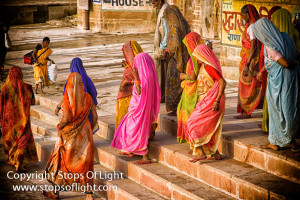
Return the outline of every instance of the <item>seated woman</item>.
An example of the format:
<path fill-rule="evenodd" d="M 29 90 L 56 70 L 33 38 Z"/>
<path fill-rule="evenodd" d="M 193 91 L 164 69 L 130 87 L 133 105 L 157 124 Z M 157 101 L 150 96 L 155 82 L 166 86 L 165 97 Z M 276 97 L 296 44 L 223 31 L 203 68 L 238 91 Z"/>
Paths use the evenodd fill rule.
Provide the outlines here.
<path fill-rule="evenodd" d="M 36 85 L 35 90 L 36 95 L 37 93 L 37 91 L 38 87 L 39 87 L 42 94 L 44 94 L 43 90 L 43 86 L 49 86 L 50 84 L 49 80 L 48 79 L 48 71 L 47 62 L 50 61 L 54 64 L 54 63 L 55 62 L 48 57 L 52 54 L 52 50 L 49 48 L 50 40 L 48 37 L 44 37 L 43 40 L 42 45 L 40 44 L 38 44 L 35 48 L 33 52 L 33 59 L 35 60 L 35 64 L 33 65 L 34 73 L 34 77 Z"/>
<path fill-rule="evenodd" d="M 4 152 L 7 157 L 7 163 L 12 165 L 16 167 L 16 171 L 19 172 L 26 164 L 38 162 L 37 152 L 34 140 L 31 129 L 30 116 L 30 106 L 35 104 L 34 94 L 33 93 L 32 86 L 23 82 L 23 77 L 21 69 L 18 67 L 14 67 L 9 70 L 9 74 L 7 79 L 1 91 L 0 98 L 0 123 L 2 127 L 2 139 L 4 148 Z"/>
<path fill-rule="evenodd" d="M 299 60 L 300 56 L 291 37 L 287 33 L 281 32 L 278 29 L 271 21 L 265 18 L 262 18 L 255 23 L 253 27 L 253 31 L 255 35 L 265 46 L 265 61 L 267 64 L 267 69 L 269 73 L 267 90 L 266 95 L 268 104 L 269 118 L 269 143 L 260 147 L 265 148 L 270 148 L 274 150 L 279 150 L 280 147 L 285 147 L 291 145 L 292 153 L 299 153 L 300 149 L 295 140 L 295 136 L 299 130 L 299 84 Z"/>
<path fill-rule="evenodd" d="M 72 59 L 70 67 L 70 71 L 71 73 L 76 72 L 80 74 L 82 78 L 82 80 L 84 87 L 84 91 L 88 93 L 91 97 L 95 106 L 97 106 L 97 91 L 92 81 L 88 75 L 87 74 L 83 66 L 82 60 L 78 57 Z M 63 100 L 57 105 L 57 108 L 55 109 L 55 113 L 57 116 L 59 111 L 60 111 Z M 92 115 L 92 114 L 91 115 L 90 113 L 89 118 L 91 124 L 93 120 Z M 94 134 L 98 129 L 97 123 L 93 132 Z M 63 94 L 65 94 L 66 87 L 68 82 L 66 82 Z"/>
<path fill-rule="evenodd" d="M 161 95 L 153 59 L 146 53 L 140 53 L 135 57 L 134 62 L 134 79 L 135 87 L 133 87 L 133 95 L 130 102 L 128 112 L 121 121 L 115 133 L 114 138 L 111 144 L 112 147 L 123 150 L 124 155 L 131 157 L 135 155 L 143 155 L 143 159 L 137 162 L 137 164 L 147 164 L 152 162 L 148 156 L 148 149 L 151 124 L 155 122 L 157 119 L 160 105 Z"/>
<path fill-rule="evenodd" d="M 224 93 L 226 82 L 222 76 L 222 72 L 220 64 L 217 58 L 213 52 L 208 46 L 201 44 L 194 50 L 193 55 L 202 65 L 199 71 L 198 78 L 198 89 L 199 99 L 195 109 L 188 120 L 187 125 L 188 133 L 190 141 L 190 147 L 196 157 L 190 162 L 196 162 L 207 158 L 207 155 L 212 156 L 209 158 L 218 160 L 223 159 L 217 149 L 221 135 L 223 118 L 225 110 L 225 95 Z"/>
<path fill-rule="evenodd" d="M 97 123 L 97 115 L 94 103 L 90 95 L 84 91 L 84 85 L 81 77 L 79 73 L 74 72 L 70 74 L 67 83 L 62 105 L 63 111 L 62 119 L 57 126 L 58 132 L 58 137 L 54 149 L 53 149 L 46 166 L 46 173 L 52 174 L 51 176 L 47 176 L 47 180 L 54 185 L 64 186 L 71 185 L 75 183 L 82 185 L 93 185 L 93 179 L 87 178 L 87 172 L 94 170 L 94 149 L 92 129 Z M 59 198 L 59 193 L 54 194 L 51 192 L 44 192 L 42 194 L 50 198 Z M 87 191 L 87 199 L 92 199 L 92 191 Z M 92 124 L 88 119 L 90 113 L 92 114 L 93 118 Z M 74 174 L 81 174 L 80 178 L 74 179 Z M 72 174 L 72 176 L 62 176 L 58 174 Z"/>
<path fill-rule="evenodd" d="M 125 61 L 122 62 L 122 67 L 124 67 L 123 80 L 120 86 L 119 92 L 118 93 L 116 109 L 116 116 L 115 131 L 117 128 L 119 123 L 127 113 L 131 97 L 132 97 L 132 90 L 134 77 L 133 74 L 133 68 L 134 60 L 135 56 L 143 51 L 139 44 L 135 41 L 130 41 L 124 44 L 122 49 L 125 60 Z"/>
<path fill-rule="evenodd" d="M 197 85 L 197 81 L 196 81 L 199 70 L 201 66 L 197 61 L 192 54 L 195 48 L 199 45 L 204 43 L 203 39 L 201 38 L 199 34 L 195 32 L 192 32 L 187 35 L 183 41 L 187 48 L 190 56 L 189 60 L 186 67 L 186 74 L 182 73 L 180 75 L 180 79 L 184 81 L 182 81 L 181 86 L 183 89 L 180 102 L 179 102 L 177 110 L 177 119 L 178 123 L 177 134 L 177 141 L 181 143 L 189 142 L 187 131 L 187 121 L 190 116 L 195 108 L 198 101 Z"/>

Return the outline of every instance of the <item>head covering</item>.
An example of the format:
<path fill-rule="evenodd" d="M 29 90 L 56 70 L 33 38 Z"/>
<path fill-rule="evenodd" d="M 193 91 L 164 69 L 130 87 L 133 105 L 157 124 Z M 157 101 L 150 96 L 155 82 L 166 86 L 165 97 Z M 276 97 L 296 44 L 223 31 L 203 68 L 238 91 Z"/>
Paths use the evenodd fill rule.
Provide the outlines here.
<path fill-rule="evenodd" d="M 83 66 L 82 61 L 79 57 L 77 57 L 72 59 L 70 67 L 70 71 L 71 73 L 76 72 L 80 74 L 82 78 L 82 81 L 84 85 L 84 91 L 90 94 L 92 98 L 95 105 L 97 105 L 97 91 L 92 81 L 88 75 L 87 74 Z M 63 94 L 65 93 L 66 86 L 68 82 L 66 82 L 66 83 Z"/>
<path fill-rule="evenodd" d="M 207 64 L 213 67 L 222 75 L 222 71 L 220 63 L 213 51 L 207 46 L 203 44 L 201 44 L 197 46 L 193 53 L 193 56 L 206 64 Z"/>
<path fill-rule="evenodd" d="M 275 6 L 271 8 L 268 13 L 268 17 L 267 17 L 270 21 L 271 19 L 271 18 L 274 12 L 282 8 L 279 6 Z"/>
<path fill-rule="evenodd" d="M 68 115 L 70 122 L 73 122 L 81 118 L 85 114 L 86 116 L 87 108 L 88 110 L 91 102 L 91 98 L 89 94 L 84 91 L 84 86 L 82 78 L 80 74 L 76 72 L 72 72 L 69 76 L 66 87 L 65 93 L 63 99 L 63 105 L 62 105 L 64 112 Z"/>
<path fill-rule="evenodd" d="M 134 59 L 136 55 L 142 52 L 143 52 L 143 50 L 139 44 L 135 41 L 129 41 L 124 44 L 122 49 L 124 57 L 128 65 L 132 67 L 134 63 Z"/>
<path fill-rule="evenodd" d="M 151 119 L 151 124 L 157 118 L 159 111 L 161 97 L 160 88 L 158 81 L 154 62 L 152 58 L 146 53 L 140 53 L 135 57 L 134 62 L 134 66 L 137 70 L 139 75 L 139 79 L 141 83 L 142 93 L 139 106 L 144 107 L 146 108 L 144 109 L 151 109 L 146 111 L 148 112 L 152 112 Z M 134 92 L 137 89 L 134 87 Z"/>
<path fill-rule="evenodd" d="M 192 61 L 195 74 L 198 74 L 198 66 L 197 61 L 192 54 L 193 54 L 194 49 L 199 45 L 202 44 L 204 44 L 204 41 L 199 34 L 195 32 L 190 32 L 192 33 L 187 34 L 183 40 L 183 42 L 186 46 L 188 50 L 188 52 Z"/>
<path fill-rule="evenodd" d="M 247 4 L 247 8 L 248 8 L 249 15 L 253 23 L 255 23 L 259 18 L 260 20 L 260 16 L 255 6 L 251 4 Z"/>
<path fill-rule="evenodd" d="M 263 44 L 272 49 L 280 53 L 285 59 L 290 60 L 294 59 L 296 49 L 294 44 L 290 37 L 285 33 L 281 33 L 277 27 L 269 20 L 265 18 L 263 18 L 259 20 L 253 25 L 253 31 L 255 35 Z"/>
<path fill-rule="evenodd" d="M 271 20 L 274 24 L 279 30 L 280 32 L 284 32 L 288 34 L 292 39 L 294 42 L 296 46 L 296 48 L 299 48 L 300 50 L 300 44 L 299 33 L 294 27 L 291 20 L 292 20 L 292 14 L 286 9 L 282 8 L 278 10 L 272 15 L 272 16 Z"/>

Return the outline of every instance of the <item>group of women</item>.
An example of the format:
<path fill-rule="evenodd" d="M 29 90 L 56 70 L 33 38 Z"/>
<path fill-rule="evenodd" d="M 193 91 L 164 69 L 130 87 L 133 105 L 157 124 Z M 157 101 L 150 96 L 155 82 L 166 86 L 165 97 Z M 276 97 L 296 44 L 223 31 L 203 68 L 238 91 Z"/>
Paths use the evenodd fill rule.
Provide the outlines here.
<path fill-rule="evenodd" d="M 282 33 L 276 26 L 278 20 L 287 20 L 279 24 L 288 23 L 290 17 L 285 9 L 278 9 L 271 16 L 272 21 L 265 18 L 260 18 L 254 6 L 246 5 L 242 10 L 242 17 L 246 22 L 246 29 L 243 39 L 242 59 L 240 69 L 239 100 L 238 110 L 243 114 L 237 118 L 249 118 L 254 109 L 259 108 L 259 105 L 264 105 L 264 116 L 268 114 L 268 130 L 270 143 L 261 147 L 275 150 L 290 145 L 293 152 L 300 151 L 295 141 L 296 134 L 299 129 L 299 78 L 300 72 L 297 50 L 299 35 L 291 28 Z M 223 77 L 220 63 L 210 47 L 206 46 L 200 35 L 194 32 L 187 34 L 182 42 L 186 47 L 190 57 L 186 65 L 185 73 L 180 73 L 181 85 L 183 90 L 177 109 L 178 126 L 177 133 L 177 141 L 181 143 L 189 143 L 190 149 L 189 153 L 195 155 L 191 162 L 207 159 L 223 159 L 217 149 L 220 140 L 225 109 L 225 91 L 226 83 Z M 93 180 L 83 176 L 76 180 L 58 176 L 58 171 L 85 174 L 89 171 L 93 171 L 94 148 L 93 143 L 93 132 L 97 125 L 96 100 L 97 94 L 96 88 L 86 73 L 80 58 L 74 58 L 71 63 L 70 74 L 66 83 L 62 101 L 56 106 L 55 115 L 62 109 L 62 118 L 57 126 L 58 132 L 58 137 L 46 167 L 46 172 L 56 174 L 47 178 L 52 185 L 71 185 L 76 182 L 82 185 L 92 184 Z M 119 89 L 117 101 L 116 131 L 111 146 L 121 150 L 120 154 L 129 157 L 140 155 L 144 157 L 135 164 L 148 164 L 152 162 L 149 156 L 149 142 L 154 136 L 161 99 L 161 92 L 153 60 L 149 54 L 145 53 L 136 41 L 129 41 L 123 45 L 123 52 L 125 59 L 122 63 L 124 70 L 123 79 Z M 19 67 L 14 67 L 9 70 L 9 75 L 1 91 L 0 98 L 0 121 L 3 132 L 2 136 L 4 151 L 7 156 L 7 163 L 16 167 L 17 172 L 21 171 L 26 164 L 37 162 L 37 154 L 30 126 L 30 105 L 34 104 L 34 94 L 31 86 L 23 82 L 22 72 Z M 44 195 L 51 198 L 58 198 L 60 194 L 49 191 L 43 191 Z M 38 84 L 44 81 L 42 75 L 36 78 Z M 91 191 L 87 191 L 87 199 L 93 199 Z M 260 65 L 264 58 L 266 66 Z M 37 58 L 36 68 L 41 63 Z M 49 58 L 50 52 L 44 59 Z M 43 48 L 48 48 L 46 43 Z M 266 77 L 268 71 L 268 82 Z"/>

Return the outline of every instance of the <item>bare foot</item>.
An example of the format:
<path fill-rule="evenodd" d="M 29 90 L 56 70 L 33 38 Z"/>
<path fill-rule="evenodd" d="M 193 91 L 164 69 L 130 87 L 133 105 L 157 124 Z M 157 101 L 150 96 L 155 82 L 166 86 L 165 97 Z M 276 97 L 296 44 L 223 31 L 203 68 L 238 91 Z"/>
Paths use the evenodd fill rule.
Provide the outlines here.
<path fill-rule="evenodd" d="M 222 160 L 222 157 L 218 150 L 217 151 L 217 152 L 209 158 L 207 159 L 213 160 L 211 159 L 218 160 Z"/>
<path fill-rule="evenodd" d="M 194 163 L 201 160 L 204 160 L 208 157 L 205 155 L 203 156 L 196 156 L 194 159 L 190 160 L 189 161 L 193 163 Z"/>
<path fill-rule="evenodd" d="M 279 146 L 278 145 L 274 145 L 274 144 L 269 143 L 265 145 L 261 145 L 260 148 L 265 149 L 271 149 L 275 151 L 278 151 L 279 150 Z"/>
<path fill-rule="evenodd" d="M 251 115 L 246 115 L 240 114 L 242 115 L 234 116 L 234 119 L 247 119 L 251 118 Z"/>

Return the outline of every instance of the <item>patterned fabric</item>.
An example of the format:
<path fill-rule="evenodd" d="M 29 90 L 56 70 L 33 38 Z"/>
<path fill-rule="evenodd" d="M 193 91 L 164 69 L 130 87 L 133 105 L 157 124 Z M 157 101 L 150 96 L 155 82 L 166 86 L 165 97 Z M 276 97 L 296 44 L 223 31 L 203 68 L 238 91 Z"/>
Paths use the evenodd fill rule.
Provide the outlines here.
<path fill-rule="evenodd" d="M 244 33 L 242 41 L 242 49 L 240 55 L 242 59 L 240 63 L 239 70 L 238 100 L 237 111 L 239 113 L 245 113 L 249 115 L 256 109 L 262 108 L 263 104 L 266 86 L 266 79 L 267 73 L 265 72 L 262 78 L 263 82 L 259 82 L 256 78 L 256 74 L 262 69 L 264 65 L 263 56 L 263 48 L 259 49 L 255 52 L 253 57 L 250 63 L 250 72 L 248 76 L 243 76 L 243 70 L 247 63 L 248 58 L 250 54 L 251 44 L 250 38 L 247 32 L 248 26 L 249 28 L 249 23 L 247 23 L 245 32 Z M 258 12 L 254 6 L 248 3 L 248 9 L 252 22 L 255 23 L 259 18 Z M 260 46 L 261 44 L 258 40 L 256 45 Z"/>
<path fill-rule="evenodd" d="M 58 138 L 47 163 L 46 168 L 47 173 L 53 174 L 53 176 L 48 176 L 47 180 L 58 185 L 71 185 L 74 183 L 80 183 L 81 185 L 92 184 L 94 181 L 86 176 L 88 171 L 93 171 L 94 167 L 94 151 L 93 138 L 91 126 L 88 116 L 91 110 L 95 106 L 90 95 L 84 91 L 84 87 L 82 79 L 79 73 L 74 72 L 70 74 L 63 99 L 63 104 L 62 106 L 63 114 L 62 118 L 63 122 L 68 122 L 63 128 L 58 131 Z M 83 175 L 75 181 L 74 178 L 62 177 L 58 173 L 76 173 Z"/>
<path fill-rule="evenodd" d="M 295 136 L 299 127 L 299 91 L 298 87 L 299 75 L 299 67 L 288 68 L 284 68 L 277 62 L 269 59 L 265 49 L 265 58 L 267 63 L 270 64 L 266 67 L 269 72 L 267 91 L 266 95 L 267 99 L 269 114 L 269 138 L 270 143 L 278 145 L 282 147 L 289 145 Z M 291 61 L 296 60 L 296 48 L 292 40 L 287 33 L 281 33 L 275 25 L 270 20 L 263 18 L 258 20 L 253 28 L 254 33 L 259 40 L 267 47 L 279 52 L 286 60 Z"/>
<path fill-rule="evenodd" d="M 184 68 L 189 59 L 189 55 L 186 47 L 183 42 L 184 37 L 190 32 L 190 28 L 188 23 L 179 10 L 177 6 L 170 6 L 165 9 L 164 16 L 167 22 L 169 32 L 168 33 L 167 45 L 167 49 L 171 56 L 172 56 L 168 63 L 166 78 L 165 100 L 166 106 L 167 111 L 176 111 L 181 98 L 182 89 L 181 86 L 180 73 L 184 73 L 185 69 Z"/>
<path fill-rule="evenodd" d="M 36 84 L 42 82 L 44 86 L 49 86 L 50 84 L 49 80 L 48 79 L 48 75 L 47 58 L 51 55 L 53 51 L 48 47 L 45 47 L 37 51 L 36 57 L 40 57 L 36 60 L 40 63 L 39 67 L 36 62 L 33 66 L 34 72 L 34 77 Z M 47 49 L 48 48 L 48 51 Z M 43 53 L 44 52 L 46 53 Z"/>
<path fill-rule="evenodd" d="M 34 100 L 32 86 L 23 82 L 23 77 L 21 69 L 18 67 L 14 67 L 10 69 L 8 77 L 1 91 L 0 98 L 0 121 L 2 128 L 2 139 L 5 153 L 7 157 L 9 163 L 13 165 L 17 168 L 21 168 L 27 164 L 34 163 L 38 161 L 36 149 L 31 129 L 30 118 L 30 105 L 32 104 L 32 100 Z"/>
<path fill-rule="evenodd" d="M 225 110 L 225 95 L 222 96 L 219 105 L 219 111 L 214 111 L 212 107 L 218 95 L 219 88 L 220 86 L 218 82 L 213 82 L 218 78 L 212 78 L 206 70 L 206 65 L 209 65 L 221 75 L 222 75 L 221 67 L 219 62 L 215 55 L 211 49 L 205 45 L 201 44 L 194 50 L 193 56 L 198 59 L 205 63 L 205 64 L 201 66 L 198 77 L 199 100 L 197 104 L 195 109 L 189 118 L 187 123 L 189 139 L 190 139 L 190 147 L 193 151 L 193 155 L 198 155 L 199 148 L 202 147 L 206 155 L 212 155 L 216 152 L 220 139 L 221 135 L 223 118 Z"/>
<path fill-rule="evenodd" d="M 187 121 L 189 117 L 195 108 L 198 101 L 197 85 L 197 81 L 193 81 L 185 80 L 181 82 L 181 86 L 183 89 L 180 102 L 179 102 L 177 110 L 177 120 L 178 124 L 177 133 L 177 141 L 181 143 L 187 142 L 189 141 L 187 133 Z M 198 74 L 199 68 L 197 61 L 192 54 L 195 48 L 199 45 L 204 43 L 203 39 L 201 38 L 199 34 L 195 32 L 192 32 L 187 35 L 183 41 L 187 48 L 190 56 L 190 58 L 187 64 L 186 69 L 186 74 L 189 75 L 194 71 L 197 77 Z"/>
<path fill-rule="evenodd" d="M 147 154 L 148 150 L 148 139 L 150 135 L 151 124 L 157 120 L 160 105 L 160 101 L 161 97 L 159 84 L 158 83 L 155 69 L 154 62 L 150 56 L 146 53 L 141 53 L 136 56 L 134 61 L 134 65 L 138 72 L 140 82 L 141 90 L 140 96 L 137 92 L 136 87 L 133 87 L 133 95 L 131 99 L 129 107 L 128 112 L 121 121 L 114 135 L 114 138 L 111 144 L 112 147 L 123 150 L 123 151 L 141 155 Z"/>
<path fill-rule="evenodd" d="M 134 81 L 133 70 L 134 60 L 135 56 L 143 51 L 139 44 L 135 41 L 130 41 L 126 43 L 125 43 L 122 48 L 124 57 L 126 61 L 127 65 L 125 67 L 122 80 L 133 81 Z M 117 128 L 119 123 L 123 117 L 127 114 L 130 100 L 132 95 L 132 92 L 133 84 L 126 84 L 126 86 L 124 86 L 122 91 L 119 90 L 117 99 L 116 112 L 116 116 L 115 131 Z"/>

